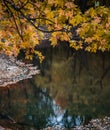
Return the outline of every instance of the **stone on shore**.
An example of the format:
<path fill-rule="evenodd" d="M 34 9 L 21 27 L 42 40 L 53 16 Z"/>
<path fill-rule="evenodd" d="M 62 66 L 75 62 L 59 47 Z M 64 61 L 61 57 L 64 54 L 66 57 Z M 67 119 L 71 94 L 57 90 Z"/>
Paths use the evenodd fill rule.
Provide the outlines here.
<path fill-rule="evenodd" d="M 17 60 L 17 59 L 13 57 L 9 57 L 4 54 L 0 54 L 0 87 L 4 87 L 10 84 L 13 84 L 19 81 L 24 79 L 31 78 L 33 74 L 34 75 L 35 75 L 39 73 L 39 71 L 36 66 L 34 68 L 32 64 L 26 64 L 22 62 Z"/>

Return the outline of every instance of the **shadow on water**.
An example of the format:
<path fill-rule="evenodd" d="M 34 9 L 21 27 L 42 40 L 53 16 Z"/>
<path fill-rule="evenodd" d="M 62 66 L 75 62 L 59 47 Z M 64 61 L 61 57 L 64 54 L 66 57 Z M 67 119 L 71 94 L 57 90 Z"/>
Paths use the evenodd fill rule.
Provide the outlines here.
<path fill-rule="evenodd" d="M 46 57 L 44 62 L 39 66 L 41 70 L 40 74 L 35 76 L 31 79 L 25 80 L 13 85 L 6 88 L 1 88 L 0 93 L 0 125 L 10 128 L 15 129 L 31 130 L 45 128 L 45 127 L 58 125 L 62 127 L 70 128 L 82 124 L 86 124 L 90 119 L 95 118 L 102 118 L 106 116 L 110 116 L 110 96 L 109 92 L 110 88 L 110 63 L 109 59 L 110 53 L 102 53 L 100 52 L 96 54 L 90 54 L 86 52 L 81 51 L 75 52 L 67 47 L 66 48 L 61 46 L 62 47 L 51 49 L 53 48 L 44 49 L 43 52 Z M 38 64 L 36 57 L 33 61 L 34 64 Z"/>

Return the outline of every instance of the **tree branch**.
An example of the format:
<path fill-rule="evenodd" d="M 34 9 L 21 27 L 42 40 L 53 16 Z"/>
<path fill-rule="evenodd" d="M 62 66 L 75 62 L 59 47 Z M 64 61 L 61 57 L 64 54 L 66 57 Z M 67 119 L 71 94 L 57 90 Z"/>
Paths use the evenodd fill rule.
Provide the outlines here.
<path fill-rule="evenodd" d="M 60 31 L 68 31 L 64 28 L 57 30 L 50 30 L 52 31 L 42 29 L 35 25 L 33 21 L 32 22 L 32 18 L 27 17 L 20 9 L 20 8 L 17 7 L 14 3 L 9 1 L 10 0 L 5 0 L 9 5 L 10 3 L 10 5 L 14 10 L 19 11 L 19 13 L 23 16 L 25 20 L 29 22 L 34 28 L 45 33 L 50 33 Z M 54 22 L 46 18 L 38 18 L 41 19 L 48 20 L 54 23 Z M 36 19 L 38 19 L 37 17 Z"/>
<path fill-rule="evenodd" d="M 13 18 L 15 25 L 17 31 L 22 40 L 23 40 L 23 37 L 20 32 L 17 24 L 16 21 L 15 17 L 13 13 L 10 8 L 6 2 L 5 0 L 4 3 L 7 8 L 11 14 Z"/>

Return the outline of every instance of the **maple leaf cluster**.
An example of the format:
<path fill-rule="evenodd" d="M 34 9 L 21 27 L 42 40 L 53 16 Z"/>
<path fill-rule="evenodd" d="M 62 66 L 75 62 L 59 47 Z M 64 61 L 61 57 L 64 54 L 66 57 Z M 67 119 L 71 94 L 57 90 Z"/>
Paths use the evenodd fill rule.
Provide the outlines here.
<path fill-rule="evenodd" d="M 83 14 L 76 4 L 74 4 L 74 0 L 20 0 L 1 0 L 0 3 L 0 52 L 3 53 L 16 56 L 18 55 L 21 49 L 24 49 L 26 53 L 26 57 L 32 59 L 32 55 L 35 54 L 39 56 L 41 62 L 44 58 L 39 51 L 35 50 L 35 45 L 40 45 L 40 41 L 43 40 L 45 32 L 46 33 L 50 33 L 49 41 L 50 40 L 51 41 L 51 45 L 55 46 L 58 45 L 59 41 L 66 41 L 70 43 L 70 46 L 77 50 L 79 49 L 83 49 L 87 51 L 95 52 L 98 50 L 104 51 L 110 49 L 110 44 L 109 46 L 110 40 L 110 9 L 102 6 L 99 6 L 95 8 L 91 8 L 88 10 Z M 75 31 L 76 31 L 77 36 L 80 37 L 80 40 L 74 40 L 74 35 L 72 32 L 73 27 L 77 27 Z"/>

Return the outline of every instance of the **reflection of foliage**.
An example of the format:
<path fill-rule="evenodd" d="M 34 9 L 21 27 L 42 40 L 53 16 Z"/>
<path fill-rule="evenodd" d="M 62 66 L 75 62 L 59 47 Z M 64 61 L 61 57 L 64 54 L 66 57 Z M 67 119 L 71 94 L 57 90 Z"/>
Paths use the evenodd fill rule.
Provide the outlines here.
<path fill-rule="evenodd" d="M 89 119 L 92 117 L 103 116 L 110 114 L 109 110 L 110 108 L 110 103 L 109 98 L 110 100 L 109 89 L 109 79 L 110 73 L 108 72 L 106 76 L 103 80 L 103 89 L 101 88 L 100 83 L 100 78 L 103 73 L 103 69 L 102 69 L 104 66 L 104 69 L 108 68 L 109 64 L 110 64 L 108 60 L 109 58 L 108 54 L 105 54 L 105 60 L 108 62 L 103 62 L 103 58 L 102 58 L 100 53 L 96 55 L 95 54 L 85 53 L 81 51 L 74 53 L 74 57 L 70 57 L 68 60 L 66 57 L 65 49 L 61 49 L 59 52 L 53 51 L 52 55 L 53 55 L 52 63 L 50 66 L 51 69 L 45 71 L 45 76 L 36 77 L 36 83 L 37 83 L 39 87 L 44 87 L 49 88 L 50 92 L 50 93 L 55 100 L 57 104 L 59 104 L 63 109 L 67 109 L 69 114 L 85 116 Z M 51 81 L 48 80 L 48 74 L 52 75 L 51 76 Z"/>
<path fill-rule="evenodd" d="M 64 125 L 65 128 L 71 128 L 75 126 L 79 125 L 83 122 L 83 118 L 79 116 L 71 114 L 71 117 L 69 112 L 68 114 L 68 110 L 67 109 L 63 117 L 62 121 Z"/>
<path fill-rule="evenodd" d="M 1 102 L 0 109 L 0 113 L 11 117 L 15 120 L 17 124 L 25 125 L 34 127 L 38 129 L 46 127 L 46 125 L 50 122 L 49 118 L 50 116 L 54 116 L 54 112 L 53 107 L 52 100 L 47 93 L 47 92 L 42 89 L 37 88 L 33 83 L 31 87 L 30 88 L 31 82 L 26 82 L 26 81 L 24 82 L 27 87 L 25 88 L 24 84 L 18 84 L 18 87 L 14 88 L 9 90 L 10 96 L 11 97 L 6 98 L 8 96 L 5 93 L 1 94 L 1 99 L 0 97 Z M 2 96 L 4 96 L 6 99 L 7 100 L 3 99 L 2 100 Z M 19 88 L 22 86 L 24 88 Z"/>
<path fill-rule="evenodd" d="M 38 95 L 36 100 L 32 98 L 31 101 L 32 102 L 27 103 L 26 107 L 26 111 L 25 116 L 26 117 L 25 122 L 29 124 L 32 124 L 34 127 L 39 129 L 42 128 L 46 127 L 46 124 L 47 126 L 49 120 L 48 119 L 50 116 L 50 114 L 54 116 L 54 113 L 52 107 L 51 99 L 49 99 L 49 98 L 45 96 L 45 92 L 41 91 L 41 93 L 37 93 L 40 95 Z"/>
<path fill-rule="evenodd" d="M 74 55 L 68 58 L 65 49 L 60 48 L 59 51 L 53 50 L 52 57 L 48 57 L 48 53 L 49 49 L 45 50 L 45 54 L 47 55 L 47 58 L 43 64 L 42 74 L 38 76 L 37 74 L 33 80 L 26 81 L 22 84 L 15 85 L 15 88 L 10 88 L 9 91 L 0 91 L 0 111 L 2 112 L 6 111 L 6 113 L 10 115 L 16 121 L 20 123 L 24 123 L 28 122 L 28 125 L 31 125 L 40 128 L 48 122 L 50 126 L 52 122 L 51 117 L 56 116 L 53 107 L 53 101 L 51 97 L 54 99 L 57 104 L 61 106 L 61 108 L 65 110 L 63 117 L 62 122 L 65 127 L 70 127 L 75 125 L 77 117 L 80 121 L 84 120 L 88 120 L 94 117 L 94 118 L 104 116 L 109 116 L 110 112 L 110 106 L 109 81 L 110 74 L 109 71 L 103 79 L 103 90 L 100 86 L 99 80 L 104 71 L 108 67 L 110 63 L 108 54 L 104 52 L 104 59 L 101 57 L 102 53 L 93 54 L 87 53 L 80 51 L 75 52 Z M 47 90 L 50 94 L 48 96 Z"/>

